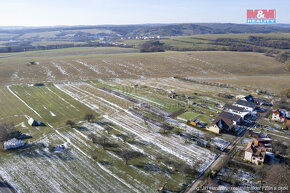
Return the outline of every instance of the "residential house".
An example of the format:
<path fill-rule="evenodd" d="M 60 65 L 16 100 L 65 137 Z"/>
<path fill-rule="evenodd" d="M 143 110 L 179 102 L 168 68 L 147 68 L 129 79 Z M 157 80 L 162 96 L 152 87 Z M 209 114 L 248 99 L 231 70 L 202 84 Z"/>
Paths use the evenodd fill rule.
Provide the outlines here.
<path fill-rule="evenodd" d="M 244 108 L 249 111 L 252 112 L 255 110 L 256 106 L 257 105 L 253 102 L 251 102 L 239 99 L 234 105 L 233 103 L 233 105 Z"/>
<path fill-rule="evenodd" d="M 213 123 L 206 128 L 206 130 L 213 132 L 218 134 L 222 132 L 226 132 L 232 129 L 233 127 L 233 121 L 229 119 L 218 116 L 213 122 Z"/>
<path fill-rule="evenodd" d="M 273 140 L 270 138 L 255 138 L 254 141 L 255 145 L 258 146 L 265 147 L 267 152 L 272 152 L 271 141 Z"/>
<path fill-rule="evenodd" d="M 271 103 L 259 98 L 255 98 L 251 95 L 249 95 L 245 97 L 241 100 L 246 100 L 246 101 L 255 103 L 257 105 L 271 106 L 272 105 Z"/>
<path fill-rule="evenodd" d="M 263 163 L 265 158 L 266 152 L 266 148 L 261 146 L 256 146 L 254 142 L 249 142 L 245 150 L 244 160 L 249 161 L 254 164 L 259 165 Z"/>
<path fill-rule="evenodd" d="M 224 111 L 234 114 L 236 114 L 242 117 L 243 118 L 250 112 L 248 111 L 244 108 L 230 104 L 225 104 L 224 107 Z"/>
<path fill-rule="evenodd" d="M 272 110 L 272 120 L 283 123 L 285 121 L 286 117 L 286 111 L 279 109 L 276 109 Z"/>
<path fill-rule="evenodd" d="M 233 126 L 235 126 L 241 122 L 242 121 L 242 117 L 236 114 L 235 114 L 228 112 L 224 111 L 220 113 L 219 116 L 220 117 L 228 119 L 232 121 L 233 122 Z"/>

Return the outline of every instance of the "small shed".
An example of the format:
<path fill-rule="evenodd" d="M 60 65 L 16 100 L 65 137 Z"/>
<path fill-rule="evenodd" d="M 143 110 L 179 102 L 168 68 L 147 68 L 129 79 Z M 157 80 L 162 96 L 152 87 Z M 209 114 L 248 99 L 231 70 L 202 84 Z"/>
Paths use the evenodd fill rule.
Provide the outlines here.
<path fill-rule="evenodd" d="M 195 119 L 190 121 L 189 120 L 189 124 L 194 126 L 198 126 L 197 125 L 199 122 L 199 120 Z"/>
<path fill-rule="evenodd" d="M 12 139 L 4 142 L 3 147 L 4 145 L 4 150 L 15 149 L 21 147 L 25 145 L 25 142 L 21 140 L 19 140 L 15 138 Z"/>
<path fill-rule="evenodd" d="M 31 117 L 28 121 L 28 124 L 31 126 L 45 126 L 45 124 L 32 118 Z"/>

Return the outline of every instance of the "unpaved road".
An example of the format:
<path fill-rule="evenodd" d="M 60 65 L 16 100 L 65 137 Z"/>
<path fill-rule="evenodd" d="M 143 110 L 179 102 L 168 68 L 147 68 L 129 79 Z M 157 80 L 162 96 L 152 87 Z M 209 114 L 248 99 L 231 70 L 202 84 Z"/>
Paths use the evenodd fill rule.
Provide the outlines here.
<path fill-rule="evenodd" d="M 212 165 L 193 183 L 186 191 L 185 189 L 185 193 L 194 193 L 198 191 L 200 183 L 204 180 L 204 175 L 207 171 L 212 170 L 210 171 L 215 171 L 220 165 L 224 165 L 226 161 L 227 160 L 232 158 L 232 155 L 231 155 L 233 148 L 234 150 L 235 144 L 236 144 L 240 141 L 246 132 L 247 131 L 245 131 L 241 133 L 239 137 L 237 137 L 233 143 L 228 146 L 228 151 L 227 153 L 223 152 L 216 161 L 212 163 Z"/>

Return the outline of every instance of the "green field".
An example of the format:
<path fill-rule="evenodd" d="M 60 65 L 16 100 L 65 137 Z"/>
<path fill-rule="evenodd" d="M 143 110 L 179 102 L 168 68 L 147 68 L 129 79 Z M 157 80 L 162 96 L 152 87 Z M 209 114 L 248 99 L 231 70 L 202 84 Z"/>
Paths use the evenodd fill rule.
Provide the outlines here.
<path fill-rule="evenodd" d="M 249 36 L 253 36 L 276 39 L 279 38 L 290 38 L 290 34 L 288 33 L 269 33 L 265 34 L 261 33 L 243 33 L 239 34 L 209 34 L 201 35 L 183 36 L 171 37 L 158 40 L 166 45 L 164 46 L 170 47 L 175 50 L 196 50 L 200 49 L 201 50 L 211 48 L 220 49 L 228 46 L 216 45 L 215 46 L 214 41 L 219 38 L 230 38 L 243 41 L 244 46 L 245 45 L 250 45 L 251 43 L 252 42 L 248 41 Z M 129 39 L 131 40 L 125 39 L 127 40 L 122 40 L 121 42 L 134 47 L 139 48 L 141 44 L 149 40 L 143 40 Z"/>

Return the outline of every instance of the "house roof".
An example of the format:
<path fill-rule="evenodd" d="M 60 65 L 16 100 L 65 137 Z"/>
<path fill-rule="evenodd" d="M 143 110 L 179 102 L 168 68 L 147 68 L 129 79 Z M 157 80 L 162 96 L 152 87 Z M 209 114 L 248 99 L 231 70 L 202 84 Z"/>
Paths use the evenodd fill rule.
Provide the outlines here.
<path fill-rule="evenodd" d="M 286 111 L 279 109 L 275 109 L 271 111 L 275 114 L 277 114 L 281 117 L 286 117 L 286 113 L 287 115 Z"/>
<path fill-rule="evenodd" d="M 262 142 L 272 141 L 272 139 L 270 138 L 256 138 L 257 141 Z"/>
<path fill-rule="evenodd" d="M 245 151 L 253 153 L 253 149 L 251 148 L 253 143 L 254 142 L 249 142 L 246 147 Z"/>
<path fill-rule="evenodd" d="M 239 99 L 241 100 L 239 100 L 235 103 L 242 106 L 250 107 L 251 108 L 255 108 L 256 106 L 256 104 L 255 103 L 243 100 Z"/>
<path fill-rule="evenodd" d="M 231 104 L 226 104 L 225 103 L 224 108 L 229 109 L 235 110 L 239 112 L 243 112 L 245 109 L 241 107 L 235 106 Z"/>
<path fill-rule="evenodd" d="M 246 147 L 245 151 L 249 152 L 256 156 L 262 156 L 264 158 L 266 154 L 266 148 L 261 146 L 254 146 L 256 145 L 252 142 L 249 142 Z"/>
<path fill-rule="evenodd" d="M 223 112 L 220 113 L 219 116 L 220 117 L 228 119 L 234 121 L 238 121 L 241 117 L 239 115 L 230 113 L 228 112 L 223 111 Z"/>
<path fill-rule="evenodd" d="M 213 124 L 215 124 L 221 129 L 225 128 L 226 129 L 230 127 L 233 123 L 232 120 L 218 116 L 214 121 Z"/>
<path fill-rule="evenodd" d="M 247 95 L 249 96 L 244 97 L 246 101 L 254 102 L 254 99 L 252 95 Z"/>

